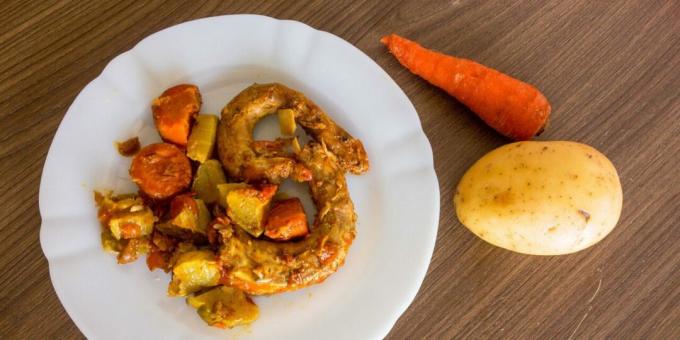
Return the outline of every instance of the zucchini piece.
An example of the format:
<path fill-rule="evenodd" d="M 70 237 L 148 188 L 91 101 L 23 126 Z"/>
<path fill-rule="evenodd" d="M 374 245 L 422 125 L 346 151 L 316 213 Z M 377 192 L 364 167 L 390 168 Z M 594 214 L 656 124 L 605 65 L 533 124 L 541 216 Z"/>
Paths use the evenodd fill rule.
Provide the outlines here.
<path fill-rule="evenodd" d="M 226 183 L 226 178 L 220 162 L 216 160 L 207 160 L 198 167 L 192 186 L 192 190 L 196 193 L 198 198 L 203 200 L 206 203 L 213 203 L 219 200 L 220 194 L 217 187 L 220 184 Z"/>
<path fill-rule="evenodd" d="M 295 154 L 296 154 L 300 153 L 302 148 L 301 147 L 300 145 L 297 137 L 294 137 L 291 143 L 291 146 Z"/>
<path fill-rule="evenodd" d="M 200 199 L 195 199 L 188 195 L 181 195 L 175 197 L 171 203 L 170 209 L 170 213 L 172 217 L 169 221 L 157 224 L 156 228 L 164 234 L 186 240 L 204 241 L 206 239 L 208 227 L 211 220 L 211 215 L 204 201 Z"/>
<path fill-rule="evenodd" d="M 141 198 L 135 195 L 128 194 L 117 196 L 113 196 L 109 193 L 103 194 L 95 192 L 95 200 L 98 207 L 98 218 L 104 229 L 110 230 L 111 234 L 116 240 L 137 238 L 150 235 L 153 229 L 155 218 L 151 209 L 145 205 Z"/>
<path fill-rule="evenodd" d="M 231 328 L 235 326 L 249 324 L 258 318 L 259 314 L 259 309 L 247 295 L 243 291 L 227 286 L 220 286 L 187 298 L 187 304 L 197 309 L 198 314 L 208 325 L 220 328 Z"/>
<path fill-rule="evenodd" d="M 118 254 L 122 248 L 121 242 L 115 238 L 112 234 L 110 230 L 104 229 L 101 233 L 101 240 L 102 248 L 106 251 L 113 254 Z"/>
<path fill-rule="evenodd" d="M 221 266 L 218 264 L 216 255 L 212 251 L 206 250 L 196 250 L 187 252 L 180 255 L 177 259 L 172 270 L 172 279 L 168 288 L 168 295 L 173 296 L 184 296 L 208 287 L 216 286 L 221 276 Z"/>
<path fill-rule="evenodd" d="M 253 236 L 258 238 L 264 231 L 264 218 L 273 197 L 277 189 L 277 185 L 264 185 L 259 189 L 250 187 L 234 189 L 228 192 L 226 199 L 227 203 L 227 215 L 234 223 Z"/>
<path fill-rule="evenodd" d="M 218 121 L 218 117 L 210 114 L 200 114 L 196 117 L 196 121 L 191 131 L 187 144 L 187 156 L 191 159 L 203 163 L 210 158 L 214 148 Z"/>
<path fill-rule="evenodd" d="M 142 237 L 138 238 L 134 238 L 125 240 L 121 240 L 120 243 L 122 246 L 118 255 L 117 260 L 119 264 L 124 264 L 136 261 L 140 256 L 148 253 L 151 247 L 151 243 L 148 237 Z"/>
<path fill-rule="evenodd" d="M 281 109 L 277 111 L 279 123 L 280 130 L 281 134 L 286 136 L 290 136 L 294 135 L 296 129 L 295 114 L 292 109 Z"/>
<path fill-rule="evenodd" d="M 218 194 L 218 198 L 217 202 L 221 207 L 226 209 L 227 207 L 226 199 L 227 195 L 231 190 L 250 187 L 245 183 L 223 183 L 217 185 Z"/>

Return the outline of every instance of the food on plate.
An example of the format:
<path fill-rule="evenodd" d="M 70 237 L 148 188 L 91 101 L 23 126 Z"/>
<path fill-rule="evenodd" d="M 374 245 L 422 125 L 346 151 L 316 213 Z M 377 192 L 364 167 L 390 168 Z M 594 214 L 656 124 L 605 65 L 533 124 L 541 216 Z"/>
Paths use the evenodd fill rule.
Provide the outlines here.
<path fill-rule="evenodd" d="M 171 296 L 185 296 L 189 294 L 205 288 L 216 286 L 220 280 L 222 269 L 215 254 L 209 250 L 195 250 L 182 253 L 177 259 L 172 270 L 172 280 L 168 288 L 168 294 Z"/>
<path fill-rule="evenodd" d="M 188 84 L 181 84 L 168 89 L 152 102 L 152 109 L 154 121 L 161 137 L 164 141 L 181 146 L 186 146 L 188 141 L 192 121 L 196 116 L 201 108 L 202 100 L 201 95 L 197 86 Z"/>
<path fill-rule="evenodd" d="M 105 193 L 95 192 L 94 197 L 98 209 L 97 216 L 102 228 L 101 235 L 101 243 L 103 248 L 108 251 L 117 254 L 119 263 L 128 263 L 134 261 L 140 256 L 147 253 L 149 249 L 149 242 L 148 237 L 153 230 L 155 217 L 151 211 L 137 195 L 124 195 L 114 196 L 109 192 Z"/>
<path fill-rule="evenodd" d="M 192 296 L 187 299 L 187 303 L 191 306 L 197 309 L 197 313 L 208 325 L 220 328 L 231 328 L 237 325 L 250 323 L 259 317 L 259 309 L 248 296 L 242 291 L 226 286 L 219 286 Z"/>
<path fill-rule="evenodd" d="M 204 202 L 200 199 L 193 198 L 191 194 L 183 194 L 174 197 L 170 203 L 169 220 L 157 224 L 155 227 L 166 235 L 175 237 L 184 240 L 192 240 L 194 239 L 201 240 L 207 237 L 208 228 L 211 218 L 209 211 Z"/>
<path fill-rule="evenodd" d="M 226 178 L 222 169 L 221 163 L 218 160 L 210 159 L 199 165 L 193 180 L 192 191 L 196 193 L 198 198 L 202 199 L 206 203 L 212 203 L 218 201 L 220 198 L 220 193 L 217 185 L 226 183 Z"/>
<path fill-rule="evenodd" d="M 188 302 L 208 325 L 224 328 L 250 323 L 258 317 L 260 311 L 248 295 L 270 294 L 298 289 L 323 281 L 340 267 L 355 236 L 356 217 L 345 179 L 345 172 L 362 173 L 368 170 L 368 158 L 361 142 L 350 135 L 303 95 L 280 84 L 253 85 L 240 93 L 223 110 L 219 125 L 217 116 L 199 114 L 201 99 L 197 86 L 184 84 L 166 90 L 152 105 L 153 116 L 160 134 L 165 142 L 148 145 L 135 152 L 129 171 L 132 180 L 139 188 L 139 194 L 119 195 L 94 193 L 102 228 L 101 241 L 104 249 L 117 254 L 119 263 L 130 263 L 145 254 L 149 270 L 161 269 L 172 274 L 167 295 L 186 297 Z M 317 210 L 314 224 L 310 227 L 300 200 L 279 191 L 279 184 L 287 178 L 308 183 Z M 253 141 L 252 130 L 258 120 L 269 114 L 278 114 L 283 137 L 272 141 Z M 294 135 L 298 123 L 310 135 L 312 141 L 302 146 Z M 219 160 L 214 158 L 214 144 L 218 145 Z"/>
<path fill-rule="evenodd" d="M 116 142 L 118 152 L 123 156 L 128 157 L 133 156 L 139 151 L 140 147 L 140 143 L 138 137 L 133 137 L 129 139 L 122 142 Z"/>
<path fill-rule="evenodd" d="M 191 181 L 192 175 L 191 165 L 185 153 L 174 145 L 166 143 L 159 143 L 149 145 L 141 149 L 133 159 L 129 172 L 133 182 L 137 184 L 143 193 L 154 199 L 161 199 L 168 198 L 180 192 L 188 187 Z"/>
<path fill-rule="evenodd" d="M 500 133 L 515 140 L 527 140 L 541 133 L 546 126 L 552 108 L 545 96 L 533 86 L 473 61 L 443 54 L 423 47 L 417 43 L 394 34 L 382 37 L 381 41 L 397 59 L 403 65 L 413 73 L 418 75 L 434 85 L 442 89 L 468 107 L 490 126 Z"/>
<path fill-rule="evenodd" d="M 309 142 L 298 155 L 300 161 L 311 170 L 313 175 L 309 185 L 311 196 L 318 211 L 311 232 L 304 239 L 294 242 L 274 242 L 254 238 L 240 228 L 230 228 L 222 231 L 223 244 L 220 251 L 220 257 L 226 269 L 226 281 L 229 285 L 254 295 L 270 294 L 298 289 L 323 281 L 343 264 L 348 250 L 356 234 L 355 225 L 356 217 L 344 176 L 344 172 L 334 154 L 317 142 Z"/>
<path fill-rule="evenodd" d="M 226 209 L 227 207 L 227 200 L 226 200 L 228 193 L 232 190 L 242 188 L 246 188 L 250 186 L 246 183 L 224 183 L 219 185 L 218 183 L 217 188 L 219 195 L 217 203 L 223 208 Z"/>
<path fill-rule="evenodd" d="M 120 247 L 118 251 L 118 255 L 117 259 L 119 264 L 131 263 L 137 260 L 141 256 L 148 253 L 150 249 L 150 245 L 149 241 L 147 237 L 143 237 L 139 238 L 134 238 L 125 240 L 121 240 L 119 243 Z"/>
<path fill-rule="evenodd" d="M 353 137 L 337 124 L 315 104 L 300 93 L 277 83 L 273 84 L 255 84 L 242 91 L 222 110 L 221 122 L 218 128 L 217 140 L 219 156 L 228 175 L 236 179 L 252 182 L 266 180 L 272 183 L 278 183 L 287 178 L 298 180 L 307 180 L 304 167 L 294 156 L 271 156 L 258 154 L 253 148 L 253 129 L 260 119 L 281 109 L 289 109 L 294 112 L 295 120 L 311 138 L 321 144 L 336 157 L 336 161 L 342 170 L 357 174 L 367 172 L 369 165 L 368 158 L 361 142 Z"/>
<path fill-rule="evenodd" d="M 295 116 L 295 112 L 291 109 L 279 109 L 278 112 L 278 117 L 280 129 L 281 134 L 290 136 L 294 135 L 296 129 Z"/>
<path fill-rule="evenodd" d="M 227 214 L 231 221 L 256 238 L 264 232 L 264 220 L 271 201 L 279 186 L 271 184 L 266 184 L 258 187 L 250 186 L 239 188 L 234 188 L 228 191 L 226 198 L 226 202 Z"/>
<path fill-rule="evenodd" d="M 207 161 L 211 155 L 214 149 L 218 120 L 218 116 L 201 114 L 196 117 L 196 121 L 189 137 L 187 145 L 187 156 L 193 160 L 202 163 Z"/>
<path fill-rule="evenodd" d="M 151 234 L 155 220 L 153 213 L 144 203 L 141 198 L 135 195 L 128 195 L 112 196 L 110 192 L 103 194 L 96 191 L 95 198 L 98 208 L 98 218 L 102 225 L 106 226 L 116 240 L 136 238 L 149 235 Z"/>
<path fill-rule="evenodd" d="M 360 173 L 368 171 L 368 161 L 363 145 L 335 123 L 319 108 L 301 94 L 280 84 L 255 84 L 239 93 L 222 111 L 221 123 L 218 129 L 218 152 L 223 165 L 229 176 L 248 181 L 267 180 L 272 183 L 277 183 L 288 177 L 298 179 L 294 172 L 297 168 L 311 171 L 310 191 L 317 210 L 317 215 L 311 232 L 302 240 L 295 242 L 273 242 L 254 238 L 240 228 L 222 229 L 221 259 L 227 269 L 225 280 L 229 285 L 254 295 L 269 294 L 297 289 L 320 282 L 333 273 L 343 264 L 347 251 L 355 236 L 355 224 L 356 218 L 344 176 L 345 171 Z M 281 109 L 292 109 L 295 113 L 296 122 L 313 138 L 297 155 L 261 157 L 252 149 L 252 131 L 257 121 Z"/>
<path fill-rule="evenodd" d="M 300 198 L 294 197 L 276 201 L 271 208 L 267 216 L 264 228 L 264 234 L 272 240 L 285 241 L 306 236 L 309 232 L 307 220 Z"/>
<path fill-rule="evenodd" d="M 457 215 L 461 223 L 482 239 L 494 245 L 525 254 L 546 255 L 556 255 L 576 252 L 597 243 L 610 233 L 617 223 L 622 209 L 622 192 L 620 180 L 612 163 L 601 153 L 588 145 L 565 141 L 539 142 L 535 140 L 508 144 L 489 152 L 468 169 L 458 185 L 454 200 Z"/>

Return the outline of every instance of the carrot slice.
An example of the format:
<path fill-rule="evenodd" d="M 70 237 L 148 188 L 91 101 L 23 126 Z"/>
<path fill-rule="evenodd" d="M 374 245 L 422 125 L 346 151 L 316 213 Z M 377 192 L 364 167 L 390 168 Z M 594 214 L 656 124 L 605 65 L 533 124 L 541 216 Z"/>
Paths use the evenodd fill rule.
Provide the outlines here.
<path fill-rule="evenodd" d="M 189 160 L 181 150 L 172 144 L 162 143 L 158 143 L 149 145 L 141 149 L 133 159 L 129 172 L 132 179 L 147 196 L 156 199 L 162 199 L 170 197 L 180 192 L 188 187 L 192 178 L 191 167 Z"/>
<path fill-rule="evenodd" d="M 189 84 L 181 84 L 168 89 L 152 102 L 152 110 L 155 124 L 163 140 L 169 142 L 182 146 L 186 146 L 188 141 L 192 119 L 198 114 L 202 102 L 201 95 L 197 86 Z"/>
<path fill-rule="evenodd" d="M 432 84 L 439 87 L 468 107 L 489 125 L 501 134 L 516 140 L 527 140 L 540 133 L 546 125 L 552 108 L 548 101 L 540 91 L 531 85 L 473 61 L 450 56 L 427 49 L 417 43 L 394 34 L 382 37 L 381 41 L 398 60 L 402 65 Z"/>

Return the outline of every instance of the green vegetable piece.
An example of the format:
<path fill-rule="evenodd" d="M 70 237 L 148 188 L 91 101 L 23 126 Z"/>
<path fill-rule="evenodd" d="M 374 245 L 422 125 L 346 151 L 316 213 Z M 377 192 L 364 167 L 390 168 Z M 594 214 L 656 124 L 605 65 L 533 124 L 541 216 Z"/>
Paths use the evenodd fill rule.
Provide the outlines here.
<path fill-rule="evenodd" d="M 102 248 L 106 251 L 113 254 L 118 254 L 122 247 L 121 242 L 115 238 L 112 234 L 110 230 L 104 229 L 101 234 L 101 240 Z"/>
<path fill-rule="evenodd" d="M 158 230 L 168 235 L 186 240 L 190 239 L 201 240 L 207 235 L 208 226 L 212 217 L 204 201 L 200 199 L 196 199 L 185 196 L 179 196 L 174 199 L 178 202 L 173 201 L 174 207 L 171 205 L 171 210 L 174 208 L 174 217 L 168 221 L 155 225 Z"/>
<path fill-rule="evenodd" d="M 258 190 L 251 187 L 234 189 L 228 192 L 226 199 L 227 203 L 227 215 L 235 224 L 253 236 L 258 238 L 264 231 L 264 218 L 270 203 L 278 187 L 274 185 L 267 185 Z"/>
<path fill-rule="evenodd" d="M 249 187 L 249 185 L 245 183 L 225 183 L 219 184 L 217 186 L 218 193 L 218 197 L 217 201 L 219 205 L 223 208 L 227 208 L 226 198 L 228 193 L 234 189 L 245 188 Z"/>
<path fill-rule="evenodd" d="M 226 178 L 220 162 L 216 160 L 207 160 L 198 167 L 194 181 L 192 185 L 192 190 L 196 193 L 198 198 L 202 199 L 205 203 L 213 203 L 219 200 L 220 196 L 220 192 L 218 190 L 218 185 L 221 184 L 226 183 Z"/>
<path fill-rule="evenodd" d="M 208 160 L 212 153 L 215 145 L 215 141 L 218 121 L 218 116 L 207 114 L 201 114 L 196 117 L 196 121 L 191 131 L 187 145 L 187 156 L 191 159 L 203 163 Z"/>
<path fill-rule="evenodd" d="M 128 194 L 126 195 L 113 196 L 109 193 L 106 194 L 96 193 L 95 198 L 99 211 L 99 218 L 102 225 L 110 230 L 111 236 L 117 240 L 126 239 L 137 238 L 150 235 L 153 230 L 155 218 L 150 208 L 146 206 L 140 197 Z"/>
<path fill-rule="evenodd" d="M 296 129 L 295 114 L 292 109 L 281 109 L 277 111 L 278 115 L 279 125 L 281 134 L 288 136 L 294 135 Z"/>
<path fill-rule="evenodd" d="M 171 296 L 184 296 L 207 287 L 211 287 L 217 285 L 221 275 L 221 266 L 218 264 L 216 255 L 212 252 L 208 250 L 198 250 L 186 252 L 180 255 L 175 264 L 172 271 L 172 279 L 168 288 L 168 294 Z"/>
<path fill-rule="evenodd" d="M 249 324 L 258 318 L 259 314 L 259 309 L 253 302 L 244 292 L 234 288 L 226 286 L 220 286 L 187 298 L 187 304 L 197 309 L 198 314 L 208 325 L 221 328 L 231 328 L 238 325 Z"/>

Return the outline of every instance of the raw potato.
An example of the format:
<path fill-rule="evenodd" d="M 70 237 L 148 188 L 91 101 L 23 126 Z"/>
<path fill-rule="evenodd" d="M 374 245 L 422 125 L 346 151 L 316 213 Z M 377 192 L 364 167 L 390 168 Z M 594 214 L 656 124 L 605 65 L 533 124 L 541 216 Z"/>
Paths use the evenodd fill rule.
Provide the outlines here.
<path fill-rule="evenodd" d="M 465 173 L 458 186 L 454 199 L 457 216 L 462 223 L 475 234 L 491 244 L 521 253 L 539 255 L 557 255 L 571 253 L 584 249 L 600 241 L 615 227 L 620 215 L 622 204 L 622 189 L 616 170 L 611 162 L 601 153 L 588 145 L 565 141 L 553 141 L 547 142 L 527 141 L 505 145 L 490 152 L 480 159 Z"/>

